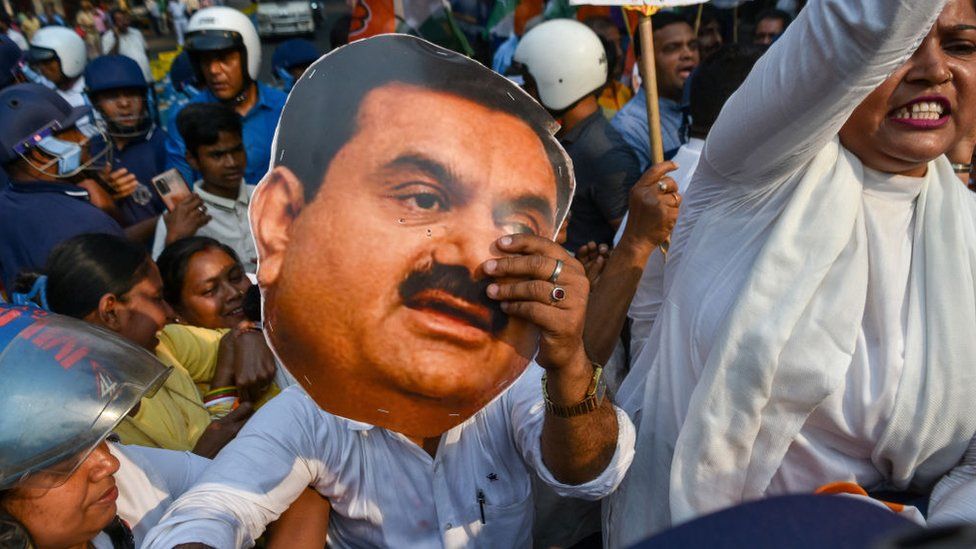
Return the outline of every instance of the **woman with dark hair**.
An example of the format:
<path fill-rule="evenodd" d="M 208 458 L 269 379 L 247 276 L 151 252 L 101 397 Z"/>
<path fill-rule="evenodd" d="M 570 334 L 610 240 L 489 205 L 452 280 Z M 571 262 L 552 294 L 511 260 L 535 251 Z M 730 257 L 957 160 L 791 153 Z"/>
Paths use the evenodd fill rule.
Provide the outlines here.
<path fill-rule="evenodd" d="M 157 390 L 171 372 L 150 354 L 118 336 L 81 321 L 43 312 L 31 307 L 0 306 L 0 424 L 0 547 L 7 549 L 93 547 L 97 549 L 133 549 L 141 545 L 146 532 L 162 517 L 169 504 L 192 484 L 209 461 L 187 453 L 123 445 L 108 439 L 119 423 Z"/>
<path fill-rule="evenodd" d="M 245 314 L 245 296 L 253 285 L 247 276 L 239 258 L 232 248 L 212 238 L 195 236 L 176 241 L 165 248 L 157 260 L 162 278 L 164 299 L 176 310 L 178 322 L 211 329 L 234 328 L 249 319 Z"/>
<path fill-rule="evenodd" d="M 163 285 L 163 297 L 176 312 L 175 323 L 168 324 L 159 335 L 163 346 L 171 351 L 187 355 L 187 361 L 196 364 L 206 364 L 206 368 L 191 373 L 201 393 L 207 393 L 214 387 L 229 385 L 240 387 L 242 397 L 260 405 L 294 382 L 276 367 L 274 356 L 264 340 L 260 322 L 247 318 L 246 311 L 259 314 L 260 302 L 256 294 L 248 294 L 255 289 L 234 249 L 212 238 L 196 236 L 178 240 L 167 246 L 158 259 Z M 252 360 L 240 361 L 229 378 L 217 371 L 218 361 L 193 358 L 188 355 L 216 355 L 218 342 L 230 338 L 236 340 L 241 355 L 251 356 Z M 268 386 L 273 377 L 278 384 Z"/>
<path fill-rule="evenodd" d="M 664 302 L 645 346 L 617 394 L 618 402 L 641 418 L 633 466 L 608 507 L 610 547 L 634 543 L 661 529 L 725 507 L 771 495 L 813 492 L 828 484 L 853 483 L 868 493 L 897 492 L 899 498 L 925 497 L 929 524 L 976 519 L 976 388 L 973 365 L 976 342 L 976 199 L 959 181 L 945 155 L 976 126 L 976 6 L 972 0 L 917 2 L 821 0 L 811 3 L 759 61 L 723 109 L 708 138 L 672 240 L 664 284 Z"/>
<path fill-rule="evenodd" d="M 126 239 L 104 234 L 86 234 L 67 240 L 54 249 L 48 259 L 44 275 L 24 275 L 16 282 L 20 293 L 31 287 L 38 300 L 53 312 L 81 319 L 114 332 L 142 348 L 155 353 L 160 360 L 173 368 L 173 373 L 153 398 L 145 399 L 135 415 L 126 418 L 115 430 L 124 443 L 193 452 L 211 458 L 234 437 L 253 408 L 246 403 L 215 421 L 211 414 L 213 408 L 205 405 L 180 354 L 157 348 L 159 341 L 157 334 L 175 315 L 162 296 L 162 283 L 158 269 L 143 247 Z M 215 357 L 216 367 L 229 381 L 234 370 L 246 357 L 234 351 L 236 341 L 231 337 Z M 229 411 L 226 406 L 216 408 L 222 413 Z M 190 369 L 200 369 L 190 363 Z"/>

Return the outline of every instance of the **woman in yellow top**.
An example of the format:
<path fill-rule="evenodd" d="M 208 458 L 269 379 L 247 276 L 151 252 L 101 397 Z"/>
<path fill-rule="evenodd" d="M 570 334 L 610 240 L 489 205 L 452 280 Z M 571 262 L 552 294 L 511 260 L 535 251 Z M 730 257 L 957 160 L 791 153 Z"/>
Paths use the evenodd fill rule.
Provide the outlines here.
<path fill-rule="evenodd" d="M 179 349 L 186 355 L 206 355 L 208 360 L 185 360 L 204 369 L 190 372 L 203 394 L 225 385 L 252 388 L 241 396 L 259 404 L 280 392 L 279 388 L 294 383 L 285 372 L 276 372 L 273 354 L 263 338 L 260 323 L 249 319 L 246 311 L 259 318 L 259 299 L 246 299 L 254 288 L 234 250 L 212 238 L 196 236 L 172 242 L 157 258 L 162 278 L 164 299 L 175 309 L 178 323 L 166 326 L 160 335 L 162 348 Z M 240 354 L 250 359 L 234 369 L 232 379 L 226 380 L 216 371 L 214 342 L 221 338 L 235 338 Z M 274 375 L 276 383 L 265 389 L 256 382 Z M 210 347 L 202 348 L 200 343 L 208 341 Z"/>
<path fill-rule="evenodd" d="M 119 237 L 102 234 L 80 235 L 61 244 L 49 256 L 44 276 L 36 275 L 20 279 L 16 285 L 18 290 L 33 287 L 42 305 L 51 311 L 82 319 L 115 332 L 147 350 L 155 351 L 159 342 L 156 334 L 173 316 L 173 312 L 162 296 L 162 284 L 158 268 L 141 246 Z M 209 356 L 174 353 L 164 349 L 156 355 L 164 363 L 173 367 L 173 372 L 154 397 L 142 400 L 140 407 L 122 422 L 116 431 L 124 443 L 188 451 L 211 458 L 235 436 L 254 408 L 247 402 L 221 419 L 213 420 L 199 393 L 186 364 L 195 370 L 201 369 L 200 364 L 184 363 L 185 359 L 211 360 Z M 216 355 L 214 370 L 228 380 L 233 369 L 246 353 L 222 352 L 224 348 L 236 349 L 236 339 L 228 338 Z"/>

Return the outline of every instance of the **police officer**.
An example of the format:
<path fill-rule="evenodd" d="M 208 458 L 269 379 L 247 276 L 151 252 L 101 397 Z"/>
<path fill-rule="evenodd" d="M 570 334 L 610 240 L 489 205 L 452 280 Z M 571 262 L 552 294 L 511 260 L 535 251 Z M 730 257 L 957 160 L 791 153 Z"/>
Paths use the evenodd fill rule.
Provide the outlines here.
<path fill-rule="evenodd" d="M 257 82 L 261 57 L 261 44 L 254 26 L 248 17 L 236 9 L 218 6 L 203 9 L 195 13 L 189 23 L 185 47 L 200 83 L 206 87 L 190 102 L 220 102 L 232 107 L 243 119 L 243 139 L 248 161 L 245 173 L 245 182 L 252 185 L 257 183 L 265 173 L 270 162 L 272 140 L 286 97 L 284 93 L 263 83 Z M 178 109 L 168 114 L 167 166 L 178 168 L 187 182 L 199 179 L 187 162 L 185 145 L 175 126 Z"/>
<path fill-rule="evenodd" d="M 304 39 L 295 38 L 282 43 L 276 48 L 272 58 L 272 72 L 274 77 L 280 84 L 284 92 L 289 92 L 295 83 L 309 66 L 320 57 L 319 51 L 313 43 Z"/>
<path fill-rule="evenodd" d="M 38 84 L 17 84 L 0 91 L 0 164 L 10 180 L 0 192 L 0 269 L 0 282 L 9 289 L 12 279 L 23 270 L 36 270 L 42 267 L 51 249 L 64 240 L 83 233 L 107 233 L 123 236 L 123 230 L 116 221 L 92 202 L 104 205 L 108 195 L 95 184 L 87 184 L 93 172 L 102 170 L 111 152 L 99 130 L 90 124 L 91 107 L 72 107 L 54 91 Z"/>
<path fill-rule="evenodd" d="M 74 30 L 59 26 L 49 26 L 38 30 L 31 39 L 28 54 L 30 64 L 43 80 L 36 82 L 45 85 L 51 84 L 69 104 L 76 107 L 85 105 L 84 90 L 85 85 L 83 74 L 87 61 L 85 42 Z"/>
<path fill-rule="evenodd" d="M 145 237 L 151 236 L 153 224 L 165 208 L 159 197 L 152 191 L 151 178 L 165 170 L 165 132 L 157 128 L 149 113 L 147 95 L 148 88 L 139 65 L 133 59 L 120 55 L 110 55 L 95 58 L 85 70 L 86 94 L 104 122 L 113 150 L 113 168 L 107 175 L 107 180 L 116 193 L 116 203 L 120 211 L 123 226 L 128 227 L 148 220 Z"/>

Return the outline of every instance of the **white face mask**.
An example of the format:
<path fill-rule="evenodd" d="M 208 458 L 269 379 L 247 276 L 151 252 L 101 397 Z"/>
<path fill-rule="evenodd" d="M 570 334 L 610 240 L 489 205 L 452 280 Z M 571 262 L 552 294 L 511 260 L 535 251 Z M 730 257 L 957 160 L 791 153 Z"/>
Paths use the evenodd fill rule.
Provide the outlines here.
<path fill-rule="evenodd" d="M 58 164 L 58 175 L 67 175 L 76 171 L 80 166 L 82 154 L 82 147 L 77 143 L 60 139 L 50 135 L 37 142 L 37 147 L 42 151 L 56 159 Z"/>

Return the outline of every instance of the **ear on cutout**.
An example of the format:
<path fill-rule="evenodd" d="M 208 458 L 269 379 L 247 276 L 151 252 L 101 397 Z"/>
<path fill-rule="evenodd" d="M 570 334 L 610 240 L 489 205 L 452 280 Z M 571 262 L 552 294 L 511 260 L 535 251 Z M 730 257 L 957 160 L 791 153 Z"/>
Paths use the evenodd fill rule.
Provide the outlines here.
<path fill-rule="evenodd" d="M 304 187 L 295 175 L 287 167 L 279 166 L 269 172 L 265 178 L 257 187 L 252 197 L 249 215 L 259 259 L 258 274 L 259 285 L 263 288 L 274 284 L 278 277 L 289 241 L 290 228 L 305 205 Z"/>

